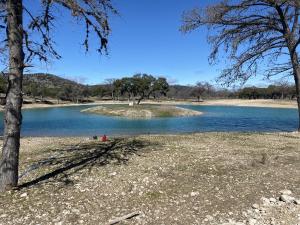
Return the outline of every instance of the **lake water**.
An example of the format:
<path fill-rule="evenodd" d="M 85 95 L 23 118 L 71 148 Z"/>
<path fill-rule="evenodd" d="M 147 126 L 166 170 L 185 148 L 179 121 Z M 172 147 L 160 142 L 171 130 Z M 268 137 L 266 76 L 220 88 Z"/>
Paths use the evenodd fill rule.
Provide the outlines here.
<path fill-rule="evenodd" d="M 211 131 L 291 131 L 297 130 L 298 118 L 296 109 L 265 108 L 253 107 L 214 106 L 181 106 L 205 113 L 200 116 L 190 117 L 168 118 L 163 118 L 147 120 L 133 120 L 121 118 L 102 116 L 92 114 L 82 113 L 80 111 L 91 106 L 76 106 L 74 107 L 64 107 L 23 110 L 23 117 L 22 136 L 87 136 L 107 134 L 110 135 L 126 135 L 137 134 L 160 133 L 179 133 Z M 0 123 L 1 135 L 3 134 L 3 112 L 0 115 L 1 125 Z"/>

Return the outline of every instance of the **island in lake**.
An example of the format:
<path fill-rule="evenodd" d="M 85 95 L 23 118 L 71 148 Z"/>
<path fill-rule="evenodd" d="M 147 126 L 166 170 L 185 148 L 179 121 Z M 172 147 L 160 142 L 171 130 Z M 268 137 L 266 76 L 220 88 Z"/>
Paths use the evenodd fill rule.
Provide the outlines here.
<path fill-rule="evenodd" d="M 124 117 L 134 119 L 147 119 L 164 117 L 180 117 L 193 116 L 197 116 L 202 114 L 202 112 L 194 110 L 183 108 L 177 106 L 165 105 L 155 105 L 143 104 L 141 105 L 136 105 L 132 106 L 126 105 L 113 105 L 97 106 L 82 110 L 81 112 L 97 114 L 108 116 L 113 116 Z"/>

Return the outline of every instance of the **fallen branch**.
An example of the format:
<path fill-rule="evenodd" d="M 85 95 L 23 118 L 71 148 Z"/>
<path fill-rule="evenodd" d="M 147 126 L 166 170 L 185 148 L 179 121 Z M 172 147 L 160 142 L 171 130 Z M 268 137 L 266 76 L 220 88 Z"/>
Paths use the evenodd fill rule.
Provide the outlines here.
<path fill-rule="evenodd" d="M 128 214 L 121 217 L 119 217 L 110 221 L 109 221 L 107 225 L 111 225 L 116 224 L 124 220 L 132 218 L 137 216 L 141 213 L 137 212 L 133 212 L 133 213 Z"/>

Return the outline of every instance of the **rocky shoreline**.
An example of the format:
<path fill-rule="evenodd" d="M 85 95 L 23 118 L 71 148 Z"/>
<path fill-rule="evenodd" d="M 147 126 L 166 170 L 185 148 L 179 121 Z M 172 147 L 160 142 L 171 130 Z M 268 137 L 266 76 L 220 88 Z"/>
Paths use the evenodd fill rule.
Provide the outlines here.
<path fill-rule="evenodd" d="M 36 168 L 20 178 L 20 189 L 5 193 L 0 193 L 0 225 L 32 224 L 50 225 L 77 224 L 107 224 L 129 215 L 134 215 L 118 224 L 127 225 L 220 225 L 224 224 L 237 225 L 298 225 L 300 212 L 299 200 L 300 194 L 300 156 L 299 152 L 300 140 L 299 133 L 231 133 L 214 132 L 210 133 L 168 135 L 148 135 L 124 137 L 110 137 L 107 142 L 81 137 L 58 138 L 51 137 L 37 138 L 21 138 L 20 175 L 32 168 Z M 292 191 L 280 191 L 286 189 Z"/>
<path fill-rule="evenodd" d="M 227 219 L 227 223 L 222 219 L 218 221 L 214 221 L 214 218 L 211 216 L 207 216 L 203 222 L 203 224 L 218 225 L 284 225 L 282 224 L 291 225 L 300 225 L 300 198 L 293 197 L 292 191 L 288 190 L 282 190 L 277 197 L 269 197 L 271 198 L 262 197 L 259 203 L 252 204 L 252 207 L 247 210 L 242 212 L 243 220 L 235 220 L 231 218 Z"/>

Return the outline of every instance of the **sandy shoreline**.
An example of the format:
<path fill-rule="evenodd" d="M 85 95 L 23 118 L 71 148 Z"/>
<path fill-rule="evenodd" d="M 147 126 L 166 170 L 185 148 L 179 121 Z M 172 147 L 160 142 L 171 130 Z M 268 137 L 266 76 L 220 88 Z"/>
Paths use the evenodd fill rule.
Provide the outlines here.
<path fill-rule="evenodd" d="M 42 104 L 38 103 L 28 104 L 23 104 L 22 109 L 30 109 L 47 108 L 64 107 L 80 106 L 84 105 L 88 106 L 92 106 L 102 104 L 127 104 L 127 102 L 125 103 L 126 102 L 106 101 L 95 101 L 97 102 L 89 103 L 72 103 L 54 104 Z M 4 106 L 0 106 L 0 111 L 4 111 Z"/>
<path fill-rule="evenodd" d="M 203 105 L 221 105 L 236 106 L 255 107 L 261 107 L 280 108 L 297 108 L 297 104 L 296 101 L 282 100 L 268 100 L 263 99 L 255 100 L 233 99 L 228 99 L 224 100 L 209 100 L 202 103 L 200 104 Z"/>
<path fill-rule="evenodd" d="M 141 104 L 151 104 L 174 105 L 200 105 L 211 106 L 209 105 L 218 106 L 233 106 L 254 107 L 259 107 L 282 108 L 292 108 L 296 109 L 297 105 L 296 101 L 288 100 L 276 100 L 262 99 L 256 100 L 234 99 L 217 99 L 215 100 L 206 100 L 202 102 L 186 101 L 145 101 Z M 82 103 L 78 104 L 74 103 L 52 104 L 42 104 L 38 103 L 34 104 L 24 104 L 22 108 L 23 109 L 47 108 L 59 107 L 63 107 L 78 106 L 83 105 L 92 106 L 102 104 L 128 104 L 128 101 L 96 101 L 92 103 Z M 4 106 L 0 106 L 0 111 L 4 110 Z"/>

